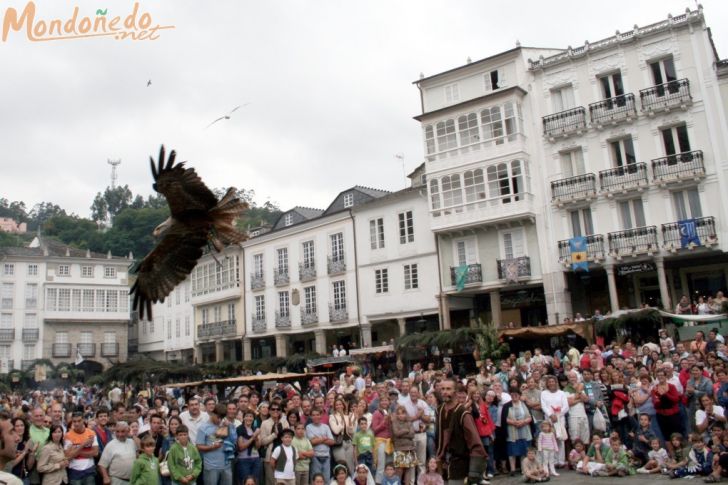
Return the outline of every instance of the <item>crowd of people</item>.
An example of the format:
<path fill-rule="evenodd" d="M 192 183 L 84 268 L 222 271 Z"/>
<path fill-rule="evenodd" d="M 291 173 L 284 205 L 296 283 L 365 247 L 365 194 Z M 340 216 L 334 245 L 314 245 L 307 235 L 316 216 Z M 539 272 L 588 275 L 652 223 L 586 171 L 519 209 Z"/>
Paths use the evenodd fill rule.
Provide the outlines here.
<path fill-rule="evenodd" d="M 78 384 L 74 388 L 11 394 L 0 397 L 0 480 L 10 485 L 234 485 L 437 485 L 461 483 L 484 485 L 496 475 L 521 475 L 526 482 L 545 482 L 569 469 L 582 475 L 618 477 L 639 473 L 678 477 L 701 476 L 707 482 L 718 482 L 728 469 L 728 434 L 724 409 L 728 406 L 728 350 L 718 329 L 711 330 L 707 338 L 699 330 L 691 342 L 675 342 L 664 329 L 650 343 L 566 348 L 545 353 L 538 348 L 494 362 L 486 358 L 475 376 L 452 375 L 451 366 L 440 370 L 417 363 L 407 375 L 377 382 L 357 368 L 350 368 L 337 377 L 314 377 L 305 382 L 279 383 L 269 387 L 242 386 L 233 389 L 197 388 L 184 390 L 147 386 L 141 389 L 119 386 L 103 391 Z"/>

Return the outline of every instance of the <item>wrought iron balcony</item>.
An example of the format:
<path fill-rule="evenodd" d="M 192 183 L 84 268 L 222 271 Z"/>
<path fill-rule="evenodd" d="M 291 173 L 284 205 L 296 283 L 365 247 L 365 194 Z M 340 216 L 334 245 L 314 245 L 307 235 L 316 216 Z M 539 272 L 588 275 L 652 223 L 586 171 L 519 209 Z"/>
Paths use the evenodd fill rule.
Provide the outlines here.
<path fill-rule="evenodd" d="M 631 163 L 623 166 L 605 170 L 599 172 L 599 177 L 601 190 L 605 192 L 625 192 L 631 190 L 640 189 L 648 185 L 647 167 L 645 163 Z"/>
<path fill-rule="evenodd" d="M 587 261 L 597 262 L 605 259 L 605 252 L 603 235 L 599 234 L 585 236 L 587 244 Z M 571 264 L 571 252 L 569 243 L 569 239 L 558 241 L 559 258 L 559 262 L 563 264 Z"/>
<path fill-rule="evenodd" d="M 543 117 L 543 125 L 544 135 L 550 138 L 554 138 L 558 136 L 567 136 L 574 133 L 578 133 L 586 130 L 586 112 L 584 107 L 577 107 L 549 115 Z"/>
<path fill-rule="evenodd" d="M 327 270 L 329 275 L 340 274 L 346 272 L 346 264 L 343 255 L 337 259 L 331 258 L 333 257 L 328 257 Z"/>
<path fill-rule="evenodd" d="M 656 226 L 645 226 L 626 230 L 608 233 L 608 242 L 610 254 L 616 257 L 628 256 L 640 254 L 650 254 L 658 251 L 657 230 Z"/>
<path fill-rule="evenodd" d="M 508 281 L 516 281 L 521 278 L 527 278 L 531 276 L 530 258 L 527 256 L 521 256 L 521 257 L 506 259 L 497 259 L 498 273 L 498 278 L 507 280 Z"/>
<path fill-rule="evenodd" d="M 346 306 L 329 305 L 329 318 L 330 322 L 341 322 L 348 321 L 349 317 L 348 316 L 348 311 Z"/>
<path fill-rule="evenodd" d="M 119 343 L 113 342 L 106 342 L 101 344 L 101 357 L 117 357 L 119 354 Z"/>
<path fill-rule="evenodd" d="M 39 329 L 35 328 L 23 328 L 22 331 L 22 342 L 35 342 L 39 340 Z"/>
<path fill-rule="evenodd" d="M 705 176 L 705 170 L 702 151 L 698 150 L 697 151 L 685 152 L 665 157 L 652 160 L 653 177 L 656 182 L 665 184 L 672 182 L 677 182 L 688 179 L 698 179 Z"/>
<path fill-rule="evenodd" d="M 606 99 L 593 103 L 589 104 L 590 117 L 592 124 L 599 126 L 610 124 L 616 124 L 625 121 L 629 121 L 637 117 L 634 93 L 626 94 Z"/>
<path fill-rule="evenodd" d="M 301 321 L 303 326 L 313 325 L 318 323 L 318 314 L 316 310 L 311 310 L 307 311 L 306 309 L 302 309 L 301 314 Z"/>
<path fill-rule="evenodd" d="M 37 299 L 35 298 L 26 298 L 25 303 L 25 308 L 28 309 L 36 309 L 37 307 Z"/>
<path fill-rule="evenodd" d="M 0 330 L 0 342 L 12 342 L 15 338 L 15 329 L 11 328 L 3 328 L 1 329 Z"/>
<path fill-rule="evenodd" d="M 465 285 L 473 283 L 480 283 L 483 281 L 482 276 L 482 270 L 480 264 L 470 264 L 467 268 L 467 272 L 465 281 Z M 454 286 L 458 285 L 457 284 L 456 267 L 450 267 L 451 283 Z"/>
<path fill-rule="evenodd" d="M 596 198 L 596 176 L 592 173 L 588 173 L 550 182 L 551 183 L 552 193 L 552 201 L 557 202 L 574 201 L 578 200 Z"/>
<path fill-rule="evenodd" d="M 304 263 L 299 263 L 299 278 L 302 282 L 314 280 L 316 277 L 316 269 L 315 264 L 312 262 L 305 266 Z"/>
<path fill-rule="evenodd" d="M 265 284 L 264 273 L 257 273 L 253 272 L 251 275 L 251 289 L 254 290 L 265 289 Z"/>
<path fill-rule="evenodd" d="M 21 371 L 25 371 L 29 369 L 34 365 L 35 361 L 35 359 L 25 359 L 21 360 Z"/>
<path fill-rule="evenodd" d="M 252 328 L 253 332 L 257 333 L 261 333 L 267 331 L 267 324 L 265 318 L 259 318 L 254 312 L 251 316 Z"/>
<path fill-rule="evenodd" d="M 208 338 L 229 336 L 236 334 L 236 319 L 228 320 L 198 325 L 197 332 L 198 338 Z"/>
<path fill-rule="evenodd" d="M 649 113 L 657 111 L 668 111 L 674 108 L 686 109 L 686 107 L 692 103 L 689 80 L 686 78 L 669 82 L 641 90 L 640 95 L 642 110 Z"/>
<path fill-rule="evenodd" d="M 95 357 L 96 351 L 96 343 L 77 343 L 77 349 L 82 357 Z"/>
<path fill-rule="evenodd" d="M 275 324 L 276 328 L 283 329 L 287 329 L 291 328 L 291 321 L 289 313 L 281 314 L 278 310 L 275 313 Z"/>
<path fill-rule="evenodd" d="M 52 343 L 52 357 L 57 358 L 65 358 L 71 356 L 71 343 Z"/>
<path fill-rule="evenodd" d="M 696 247 L 709 247 L 717 244 L 718 240 L 715 225 L 714 217 L 710 216 L 694 219 L 694 229 L 692 233 L 688 230 L 687 224 L 692 222 L 691 220 L 662 224 L 663 245 L 665 249 L 675 252 L 680 249 L 692 249 Z"/>
<path fill-rule="evenodd" d="M 274 267 L 274 284 L 277 286 L 281 286 L 288 285 L 290 280 L 288 267 Z"/>

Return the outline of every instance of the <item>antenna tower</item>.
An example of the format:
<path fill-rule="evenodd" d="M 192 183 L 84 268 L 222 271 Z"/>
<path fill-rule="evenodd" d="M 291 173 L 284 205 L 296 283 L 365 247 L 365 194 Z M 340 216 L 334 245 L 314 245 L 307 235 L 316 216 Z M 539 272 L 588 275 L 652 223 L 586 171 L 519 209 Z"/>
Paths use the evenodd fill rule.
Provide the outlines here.
<path fill-rule="evenodd" d="M 116 185 L 117 177 L 117 166 L 121 164 L 121 159 L 111 160 L 113 159 L 107 159 L 107 163 L 112 166 L 111 167 L 111 190 L 115 189 Z"/>

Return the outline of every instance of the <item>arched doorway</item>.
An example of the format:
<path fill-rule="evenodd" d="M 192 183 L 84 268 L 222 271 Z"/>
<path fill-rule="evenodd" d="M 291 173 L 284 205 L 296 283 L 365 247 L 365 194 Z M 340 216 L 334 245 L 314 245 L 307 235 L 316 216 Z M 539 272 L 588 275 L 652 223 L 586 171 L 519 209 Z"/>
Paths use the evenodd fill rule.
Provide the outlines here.
<path fill-rule="evenodd" d="M 85 360 L 76 366 L 76 368 L 84 372 L 84 380 L 90 377 L 95 375 L 100 374 L 104 371 L 103 365 L 95 361 L 91 360 Z"/>

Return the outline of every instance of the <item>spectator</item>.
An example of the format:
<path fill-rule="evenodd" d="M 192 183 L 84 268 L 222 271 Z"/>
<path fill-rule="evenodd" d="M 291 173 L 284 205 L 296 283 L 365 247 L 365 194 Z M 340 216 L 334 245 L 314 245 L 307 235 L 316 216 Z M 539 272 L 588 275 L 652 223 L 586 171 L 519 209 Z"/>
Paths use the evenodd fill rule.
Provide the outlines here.
<path fill-rule="evenodd" d="M 70 462 L 66 457 L 63 446 L 63 428 L 57 425 L 51 425 L 47 441 L 40 451 L 37 464 L 37 470 L 42 476 L 42 485 L 60 485 L 68 482 L 67 468 Z"/>
<path fill-rule="evenodd" d="M 170 475 L 173 485 L 189 485 L 195 483 L 202 470 L 202 459 L 196 446 L 189 440 L 189 431 L 185 425 L 181 424 L 177 429 L 176 434 L 176 439 L 170 448 L 167 460 Z"/>
<path fill-rule="evenodd" d="M 103 485 L 125 485 L 130 481 L 132 468 L 137 457 L 137 447 L 135 441 L 129 437 L 129 426 L 127 422 L 123 421 L 118 421 L 115 426 L 114 437 L 105 447 L 98 464 L 98 469 L 103 480 Z"/>
<path fill-rule="evenodd" d="M 98 455 L 98 444 L 96 434 L 86 427 L 82 412 L 75 412 L 72 414 L 71 429 L 65 434 L 64 441 L 64 445 L 66 452 L 66 456 L 70 461 L 68 468 L 68 476 L 70 485 L 95 485 L 96 467 L 94 460 Z"/>

